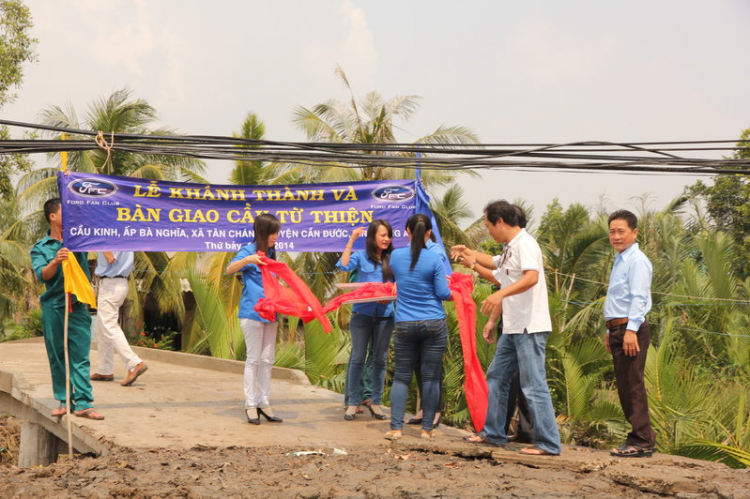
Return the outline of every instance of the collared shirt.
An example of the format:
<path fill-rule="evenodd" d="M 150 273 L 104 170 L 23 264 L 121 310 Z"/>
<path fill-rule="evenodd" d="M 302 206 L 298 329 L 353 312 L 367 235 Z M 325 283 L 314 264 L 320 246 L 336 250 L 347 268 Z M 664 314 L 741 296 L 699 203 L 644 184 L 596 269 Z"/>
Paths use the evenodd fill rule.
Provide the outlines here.
<path fill-rule="evenodd" d="M 422 250 L 415 268 L 410 270 L 411 260 L 411 247 L 395 249 L 391 254 L 390 263 L 397 285 L 396 316 L 396 322 L 431 320 L 446 318 L 442 302 L 449 299 L 451 295 L 441 258 L 437 253 L 427 250 Z"/>
<path fill-rule="evenodd" d="M 65 304 L 64 279 L 62 269 L 62 265 L 58 265 L 55 274 L 48 280 L 42 279 L 42 271 L 56 256 L 58 252 L 63 246 L 61 241 L 53 238 L 48 235 L 34 244 L 31 251 L 31 263 L 38 280 L 46 285 L 46 290 L 40 297 L 40 302 L 43 307 L 49 306 L 56 308 L 63 308 Z M 72 253 L 78 261 L 85 275 L 90 279 L 90 275 L 88 265 L 86 252 L 80 252 L 76 253 Z M 71 303 L 75 303 L 79 300 L 71 293 Z"/>
<path fill-rule="evenodd" d="M 528 333 L 551 332 L 552 328 L 550 317 L 546 282 L 541 249 L 536 240 L 522 228 L 519 233 L 506 246 L 502 254 L 492 257 L 497 270 L 493 273 L 503 288 L 507 287 L 519 280 L 523 275 L 524 271 L 538 271 L 538 282 L 531 288 L 521 293 L 505 297 L 502 303 L 503 334 L 522 334 L 525 329 Z"/>
<path fill-rule="evenodd" d="M 262 276 L 258 266 L 252 263 L 245 266 L 241 269 L 243 285 L 242 295 L 240 300 L 238 318 L 245 318 L 260 322 L 271 322 L 262 318 L 253 308 L 259 300 L 265 297 L 262 281 Z M 237 261 L 257 253 L 257 247 L 256 243 L 251 243 L 240 249 L 240 250 L 230 263 Z M 269 250 L 269 257 L 275 256 L 275 250 Z"/>
<path fill-rule="evenodd" d="M 100 277 L 128 277 L 132 270 L 134 262 L 134 253 L 129 251 L 125 251 L 121 252 L 113 252 L 114 260 L 111 264 L 108 262 L 103 252 L 99 252 L 97 266 L 95 270 L 95 274 Z"/>
<path fill-rule="evenodd" d="M 650 311 L 652 304 L 651 293 L 652 271 L 652 264 L 643 252 L 639 248 L 638 243 L 634 243 L 627 249 L 616 255 L 610 278 L 608 290 L 604 307 L 604 315 L 606 320 L 621 318 L 628 318 L 627 330 L 637 331 L 645 320 L 646 314 Z"/>
<path fill-rule="evenodd" d="M 356 282 L 383 282 L 382 264 L 371 261 L 366 251 L 362 250 L 352 253 L 350 256 L 348 265 L 343 265 L 340 259 L 336 265 L 339 270 L 347 272 L 357 271 Z M 352 312 L 358 313 L 372 317 L 392 317 L 394 313 L 393 303 L 382 304 L 375 302 L 367 302 L 352 305 Z"/>
<path fill-rule="evenodd" d="M 428 240 L 425 244 L 427 249 L 434 252 L 440 256 L 443 267 L 446 275 L 450 275 L 452 272 L 452 268 L 446 251 L 443 245 L 432 241 L 433 240 Z"/>

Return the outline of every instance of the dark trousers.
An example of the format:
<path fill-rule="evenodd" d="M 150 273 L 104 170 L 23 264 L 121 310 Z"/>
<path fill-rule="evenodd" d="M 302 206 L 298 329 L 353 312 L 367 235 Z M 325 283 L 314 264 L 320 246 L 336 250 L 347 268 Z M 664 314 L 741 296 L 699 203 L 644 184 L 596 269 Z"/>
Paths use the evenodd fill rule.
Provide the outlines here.
<path fill-rule="evenodd" d="M 651 448 L 655 447 L 655 434 L 650 421 L 644 374 L 647 353 L 650 342 L 650 326 L 647 321 L 642 324 L 637 333 L 638 341 L 640 350 L 636 356 L 626 356 L 623 350 L 623 340 L 626 330 L 627 324 L 623 324 L 609 330 L 609 344 L 613 359 L 618 394 L 623 411 L 627 420 L 632 425 L 632 431 L 627 435 L 626 443 L 630 445 L 637 445 Z"/>
<path fill-rule="evenodd" d="M 518 409 L 518 424 L 515 433 L 515 441 L 530 443 L 534 441 L 533 421 L 528 403 L 520 387 L 520 370 L 513 375 L 509 392 L 506 421 L 505 429 L 506 435 L 510 435 L 510 427 L 512 418 L 516 415 L 516 409 Z M 497 327 L 497 334 L 498 338 L 502 335 L 503 327 L 501 320 Z"/>
<path fill-rule="evenodd" d="M 517 371 L 512 378 L 509 394 L 508 406 L 505 431 L 506 429 L 506 435 L 509 435 L 511 420 L 515 415 L 517 407 L 518 411 L 518 424 L 515 431 L 515 441 L 525 443 L 532 443 L 534 440 L 534 435 L 533 422 L 528 402 L 521 389 L 520 382 L 520 371 Z"/>

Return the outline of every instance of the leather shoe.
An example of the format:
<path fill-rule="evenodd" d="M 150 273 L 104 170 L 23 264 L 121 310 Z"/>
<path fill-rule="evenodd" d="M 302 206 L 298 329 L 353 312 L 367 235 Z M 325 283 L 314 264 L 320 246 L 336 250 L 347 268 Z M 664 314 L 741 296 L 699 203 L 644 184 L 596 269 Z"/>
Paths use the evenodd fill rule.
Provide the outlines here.
<path fill-rule="evenodd" d="M 372 417 L 378 420 L 385 420 L 387 416 L 383 413 L 380 405 L 377 406 L 377 412 L 374 408 L 372 404 L 368 404 L 366 407 L 368 408 L 370 412 Z"/>
<path fill-rule="evenodd" d="M 258 408 L 258 414 L 264 416 L 267 421 L 275 423 L 282 423 L 283 421 L 284 420 L 275 416 L 270 408 L 266 408 L 266 412 L 267 411 L 271 413 L 264 412 L 263 408 Z"/>
<path fill-rule="evenodd" d="M 261 424 L 258 409 L 250 408 L 252 409 L 246 409 L 245 411 L 248 423 L 256 425 L 260 425 Z M 250 417 L 253 412 L 255 417 Z"/>
<path fill-rule="evenodd" d="M 141 375 L 147 371 L 148 367 L 144 362 L 141 362 L 132 369 L 128 371 L 125 379 L 121 382 L 121 386 L 129 386 Z"/>
<path fill-rule="evenodd" d="M 423 418 L 416 418 L 416 417 L 408 420 L 406 424 L 413 425 L 418 425 L 422 424 Z"/>
<path fill-rule="evenodd" d="M 112 381 L 114 380 L 114 376 L 113 374 L 107 375 L 97 373 L 93 373 L 90 377 L 91 382 L 92 381 Z"/>

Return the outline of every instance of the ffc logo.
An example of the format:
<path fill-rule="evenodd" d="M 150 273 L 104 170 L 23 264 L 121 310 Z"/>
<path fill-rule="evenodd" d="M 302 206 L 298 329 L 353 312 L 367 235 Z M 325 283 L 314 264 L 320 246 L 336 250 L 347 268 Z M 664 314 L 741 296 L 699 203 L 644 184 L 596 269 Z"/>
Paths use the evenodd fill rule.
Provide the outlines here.
<path fill-rule="evenodd" d="M 390 186 L 384 186 L 377 189 L 372 192 L 372 197 L 379 200 L 390 201 L 406 201 L 411 199 L 415 196 L 415 192 L 411 187 L 396 185 L 392 185 Z"/>
<path fill-rule="evenodd" d="M 99 198 L 111 196 L 117 192 L 118 188 L 115 184 L 107 181 L 95 179 L 80 179 L 68 184 L 68 189 L 73 193 L 79 196 L 93 198 Z"/>

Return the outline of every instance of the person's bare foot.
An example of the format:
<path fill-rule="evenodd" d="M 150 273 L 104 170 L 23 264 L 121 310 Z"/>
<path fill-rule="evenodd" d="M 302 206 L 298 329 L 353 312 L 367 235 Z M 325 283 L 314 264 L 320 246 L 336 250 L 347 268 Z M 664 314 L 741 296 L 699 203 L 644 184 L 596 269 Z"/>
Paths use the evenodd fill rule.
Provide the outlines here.
<path fill-rule="evenodd" d="M 389 430 L 384 436 L 385 439 L 392 440 L 397 440 L 401 438 L 402 436 L 402 431 L 400 430 Z"/>
<path fill-rule="evenodd" d="M 103 420 L 104 416 L 95 411 L 92 407 L 78 411 L 74 412 L 75 416 L 88 419 L 97 420 Z"/>
<path fill-rule="evenodd" d="M 491 442 L 480 434 L 475 434 L 464 437 L 464 440 L 471 443 L 487 444 L 491 444 Z"/>
<path fill-rule="evenodd" d="M 61 404 L 61 405 L 52 411 L 51 414 L 52 417 L 60 417 L 66 414 L 67 414 L 67 408 L 66 406 Z"/>

